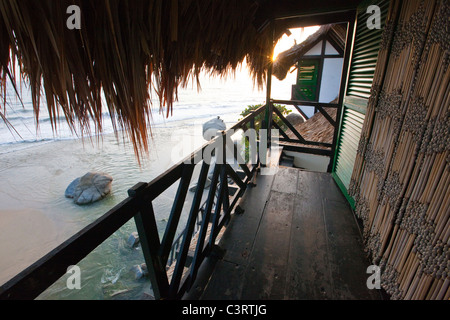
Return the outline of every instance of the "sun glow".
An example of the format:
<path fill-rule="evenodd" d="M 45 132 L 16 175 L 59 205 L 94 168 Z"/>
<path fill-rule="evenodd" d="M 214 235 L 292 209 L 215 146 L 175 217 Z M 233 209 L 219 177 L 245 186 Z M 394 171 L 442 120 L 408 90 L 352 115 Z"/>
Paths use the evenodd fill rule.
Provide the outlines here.
<path fill-rule="evenodd" d="M 321 26 L 312 26 L 310 27 L 290 29 L 291 35 L 289 36 L 285 34 L 280 38 L 276 45 L 274 49 L 274 53 L 272 59 L 274 62 L 278 55 L 282 52 L 287 50 L 293 46 L 302 42 L 308 38 L 312 34 L 316 32 Z"/>

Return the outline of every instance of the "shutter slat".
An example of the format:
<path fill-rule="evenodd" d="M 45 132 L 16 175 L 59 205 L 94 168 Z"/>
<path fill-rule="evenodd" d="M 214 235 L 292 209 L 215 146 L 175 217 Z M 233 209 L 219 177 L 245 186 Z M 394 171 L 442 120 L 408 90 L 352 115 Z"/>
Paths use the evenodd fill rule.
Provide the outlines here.
<path fill-rule="evenodd" d="M 368 16 L 365 9 L 366 5 L 360 7 L 358 12 L 356 33 L 353 54 L 351 64 L 348 84 L 347 95 L 351 95 L 365 98 L 369 97 L 375 71 L 378 55 L 382 32 L 389 7 L 389 1 L 374 1 L 372 2 L 380 7 L 382 19 L 382 25 L 380 30 L 367 29 L 366 20 Z"/>
<path fill-rule="evenodd" d="M 357 152 L 357 150 L 365 116 L 362 114 L 350 109 L 345 108 L 341 135 L 340 140 L 339 150 L 335 172 L 347 189 L 348 189 L 353 170 L 353 167 Z"/>

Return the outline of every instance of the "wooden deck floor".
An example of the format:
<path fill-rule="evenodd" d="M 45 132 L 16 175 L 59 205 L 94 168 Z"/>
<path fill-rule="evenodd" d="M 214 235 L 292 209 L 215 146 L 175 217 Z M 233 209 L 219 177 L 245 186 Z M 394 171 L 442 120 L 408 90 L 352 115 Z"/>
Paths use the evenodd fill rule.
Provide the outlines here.
<path fill-rule="evenodd" d="M 245 212 L 239 215 L 234 215 L 220 243 L 220 247 L 224 250 L 224 254 L 215 264 L 212 274 L 201 291 L 200 299 L 216 300 L 263 299 L 380 299 L 382 295 L 376 290 L 369 290 L 366 286 L 368 261 L 365 255 L 359 230 L 350 208 L 334 182 L 330 174 L 303 171 L 293 168 L 281 168 L 275 176 L 258 176 L 257 187 L 251 188 L 247 191 L 241 204 Z"/>

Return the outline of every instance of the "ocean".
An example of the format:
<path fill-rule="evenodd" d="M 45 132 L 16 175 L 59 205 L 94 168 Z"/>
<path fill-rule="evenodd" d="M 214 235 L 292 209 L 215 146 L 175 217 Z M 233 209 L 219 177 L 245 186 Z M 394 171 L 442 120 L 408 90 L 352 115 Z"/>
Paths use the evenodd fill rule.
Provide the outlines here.
<path fill-rule="evenodd" d="M 265 103 L 266 92 L 255 89 L 244 66 L 236 75 L 225 80 L 202 75 L 200 92 L 194 87 L 179 90 L 179 101 L 174 104 L 172 117 L 166 118 L 158 112 L 158 103 L 154 102 L 155 110 L 152 115 L 150 153 L 139 165 L 131 145 L 121 134 L 116 138 L 107 113 L 104 114 L 104 130 L 102 136 L 82 139 L 72 133 L 62 119 L 56 134 L 53 130 L 46 110 L 41 110 L 39 128 L 36 127 L 30 96 L 26 90 L 26 86 L 22 86 L 23 106 L 16 98 L 11 86 L 7 90 L 6 116 L 15 130 L 12 130 L 0 119 L 0 283 L 5 282 L 80 230 L 94 221 L 127 197 L 127 190 L 140 181 L 149 182 L 187 155 L 205 143 L 202 137 L 202 123 L 219 115 L 229 127 L 240 119 L 240 113 L 249 105 Z M 139 299 L 144 294 L 151 294 L 150 283 L 147 278 L 136 280 L 130 269 L 144 262 L 140 247 L 130 248 L 127 244 L 128 236 L 137 229 L 132 219 L 78 264 L 81 271 L 81 289 L 70 290 L 67 286 L 67 277 L 63 277 L 41 295 L 38 299 L 90 299 L 94 300 L 113 299 Z M 63 196 L 65 189 L 72 180 L 90 171 L 105 172 L 113 176 L 112 191 L 104 200 L 88 206 L 79 206 Z M 176 188 L 175 184 L 161 195 L 154 204 L 160 235 L 164 232 Z M 295 73 L 282 82 L 273 80 L 273 98 L 289 100 L 291 87 L 295 82 Z M 45 109 L 45 101 L 40 105 Z"/>

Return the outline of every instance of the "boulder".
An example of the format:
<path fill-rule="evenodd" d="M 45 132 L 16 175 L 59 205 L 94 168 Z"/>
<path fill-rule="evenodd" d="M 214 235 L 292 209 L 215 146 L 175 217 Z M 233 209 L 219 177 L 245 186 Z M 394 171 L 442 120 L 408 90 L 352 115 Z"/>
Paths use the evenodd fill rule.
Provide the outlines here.
<path fill-rule="evenodd" d="M 67 188 L 65 192 L 65 197 L 70 198 L 74 198 L 74 195 L 76 187 L 79 185 L 80 181 L 81 178 L 77 178 L 71 182 Z"/>
<path fill-rule="evenodd" d="M 80 205 L 92 203 L 98 201 L 102 199 L 111 192 L 111 186 L 113 178 L 109 174 L 90 172 L 83 176 L 74 180 L 67 188 L 64 195 L 68 198 L 73 198 L 75 203 Z"/>
<path fill-rule="evenodd" d="M 293 126 L 297 126 L 299 124 L 304 122 L 305 121 L 304 119 L 300 114 L 296 113 L 289 113 L 286 117 L 286 118 Z"/>
<path fill-rule="evenodd" d="M 135 280 L 137 280 L 147 276 L 148 275 L 148 271 L 147 267 L 145 263 L 143 263 L 139 265 L 135 265 L 129 270 L 134 274 Z"/>
<path fill-rule="evenodd" d="M 136 247 L 139 243 L 139 236 L 137 232 L 132 232 L 127 241 L 128 246 L 132 248 Z"/>
<path fill-rule="evenodd" d="M 221 133 L 219 132 L 226 130 L 226 125 L 223 120 L 219 117 L 211 119 L 203 124 L 203 136 L 205 140 L 209 141 L 213 139 L 215 137 Z"/>

